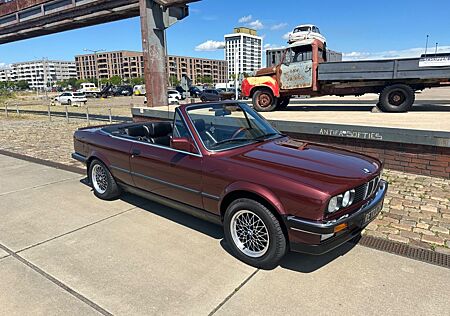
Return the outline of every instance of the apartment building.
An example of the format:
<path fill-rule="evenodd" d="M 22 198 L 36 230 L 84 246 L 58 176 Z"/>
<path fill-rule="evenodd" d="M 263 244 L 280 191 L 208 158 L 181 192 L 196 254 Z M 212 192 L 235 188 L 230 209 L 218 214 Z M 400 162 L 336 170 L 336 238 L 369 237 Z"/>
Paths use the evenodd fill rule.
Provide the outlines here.
<path fill-rule="evenodd" d="M 0 81 L 27 81 L 31 89 L 44 89 L 45 86 L 50 87 L 58 81 L 74 78 L 77 76 L 75 63 L 70 61 L 38 60 L 40 61 L 33 61 L 17 63 L 12 64 L 10 68 L 0 69 Z"/>
<path fill-rule="evenodd" d="M 108 79 L 114 76 L 119 76 L 122 78 L 135 78 L 144 76 L 144 61 L 142 52 L 126 51 L 118 51 L 114 52 L 105 52 L 94 54 L 79 55 L 75 57 L 78 78 L 83 79 L 92 78 L 96 78 L 98 73 L 98 79 Z M 183 76 L 188 76 L 195 84 L 199 83 L 199 78 L 207 76 L 212 78 L 213 82 L 227 82 L 227 63 L 223 60 L 206 59 L 182 56 L 168 56 L 166 66 L 168 72 L 169 78 L 176 78 L 179 82 Z"/>
<path fill-rule="evenodd" d="M 235 74 L 241 74 L 245 73 L 250 74 L 262 68 L 262 53 L 263 41 L 262 37 L 257 36 L 256 30 L 243 27 L 234 28 L 233 33 L 225 35 L 225 59 L 228 63 L 228 73 L 229 77 Z M 235 62 L 237 65 L 237 69 L 235 69 Z"/>
<path fill-rule="evenodd" d="M 0 68 L 0 82 L 13 81 L 15 81 L 15 74 L 14 70 L 10 67 L 6 67 L 4 68 Z"/>

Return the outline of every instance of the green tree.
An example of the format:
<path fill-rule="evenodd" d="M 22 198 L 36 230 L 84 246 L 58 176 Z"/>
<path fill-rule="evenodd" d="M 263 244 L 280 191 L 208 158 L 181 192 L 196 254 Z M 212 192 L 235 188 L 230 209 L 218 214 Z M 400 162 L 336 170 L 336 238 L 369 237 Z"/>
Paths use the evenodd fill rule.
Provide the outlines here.
<path fill-rule="evenodd" d="M 29 85 L 27 81 L 25 80 L 21 80 L 15 83 L 15 87 L 19 90 L 25 90 L 29 89 Z"/>
<path fill-rule="evenodd" d="M 112 76 L 109 80 L 109 81 L 112 85 L 116 85 L 117 86 L 122 84 L 122 79 L 121 77 L 116 75 L 117 76 Z"/>
<path fill-rule="evenodd" d="M 171 75 L 169 78 L 169 84 L 174 87 L 178 86 L 180 83 L 180 81 L 178 80 L 176 75 Z"/>
<path fill-rule="evenodd" d="M 129 81 L 130 85 L 140 85 L 145 84 L 145 79 L 142 77 L 134 77 L 136 78 L 131 78 Z"/>

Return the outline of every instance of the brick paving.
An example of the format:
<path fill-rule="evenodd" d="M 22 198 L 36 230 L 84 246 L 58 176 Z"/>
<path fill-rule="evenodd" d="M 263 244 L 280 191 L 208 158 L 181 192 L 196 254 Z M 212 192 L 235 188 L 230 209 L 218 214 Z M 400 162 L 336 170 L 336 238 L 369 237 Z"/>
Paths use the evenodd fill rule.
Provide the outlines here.
<path fill-rule="evenodd" d="M 385 170 L 384 177 L 390 184 L 384 207 L 378 218 L 367 227 L 364 234 L 435 251 L 450 254 L 450 180 L 416 175 L 408 173 L 390 170 Z M 72 166 L 83 167 L 80 163 L 71 159 L 70 155 L 73 150 L 73 133 L 77 128 L 86 126 L 86 121 L 73 119 L 69 124 L 62 118 L 54 118 L 50 123 L 46 117 L 29 115 L 19 117 L 12 115 L 8 118 L 0 117 L 0 149 L 29 156 L 57 162 Z M 105 124 L 102 122 L 95 122 L 91 124 Z"/>

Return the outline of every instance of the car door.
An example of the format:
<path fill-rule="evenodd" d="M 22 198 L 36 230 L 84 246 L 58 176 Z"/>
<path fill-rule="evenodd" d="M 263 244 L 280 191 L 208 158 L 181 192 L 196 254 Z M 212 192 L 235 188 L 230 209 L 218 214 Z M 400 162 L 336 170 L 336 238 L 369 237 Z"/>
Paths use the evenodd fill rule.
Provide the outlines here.
<path fill-rule="evenodd" d="M 62 104 L 67 104 L 68 102 L 68 101 L 70 94 L 68 93 L 64 93 L 60 96 L 59 101 Z"/>
<path fill-rule="evenodd" d="M 165 146 L 153 144 L 135 142 L 132 147 L 131 166 L 134 183 L 137 187 L 161 196 L 168 198 L 199 208 L 203 208 L 201 193 L 202 187 L 202 157 L 200 153 L 190 153 L 177 150 Z M 177 110 L 174 123 L 178 128 L 177 137 L 192 137 L 180 115 Z"/>
<path fill-rule="evenodd" d="M 286 52 L 285 60 L 280 68 L 281 72 L 280 77 L 280 88 L 284 90 L 288 90 L 304 88 L 308 88 L 312 87 L 313 79 L 313 72 L 312 49 L 308 50 L 303 47 L 294 47 Z"/>

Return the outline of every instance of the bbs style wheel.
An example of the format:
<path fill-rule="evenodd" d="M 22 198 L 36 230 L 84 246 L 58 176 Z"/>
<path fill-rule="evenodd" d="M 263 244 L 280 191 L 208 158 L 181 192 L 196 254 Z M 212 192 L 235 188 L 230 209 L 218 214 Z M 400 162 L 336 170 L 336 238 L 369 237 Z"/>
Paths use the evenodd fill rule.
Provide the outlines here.
<path fill-rule="evenodd" d="M 224 221 L 224 226 L 225 238 L 230 247 L 232 252 L 237 258 L 246 263 L 255 267 L 265 269 L 272 269 L 276 267 L 287 251 L 287 242 L 279 222 L 269 209 L 260 203 L 250 199 L 242 198 L 244 199 L 238 199 L 231 203 L 225 214 Z"/>
<path fill-rule="evenodd" d="M 89 170 L 89 179 L 95 194 L 98 198 L 106 200 L 111 200 L 116 198 L 120 196 L 121 192 L 115 180 L 110 172 L 106 166 L 100 161 L 96 159 L 91 162 Z"/>

